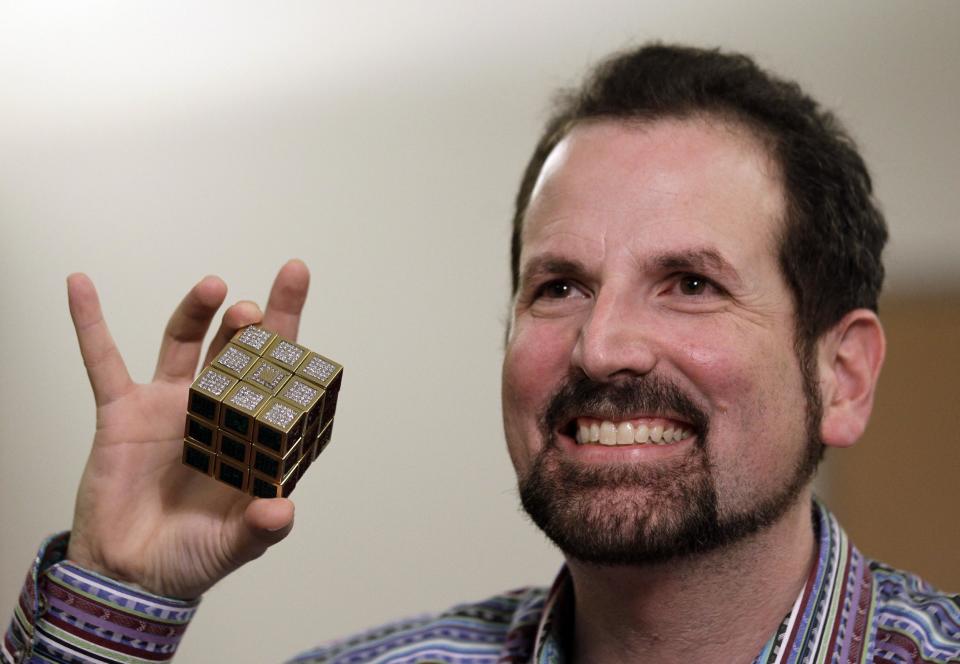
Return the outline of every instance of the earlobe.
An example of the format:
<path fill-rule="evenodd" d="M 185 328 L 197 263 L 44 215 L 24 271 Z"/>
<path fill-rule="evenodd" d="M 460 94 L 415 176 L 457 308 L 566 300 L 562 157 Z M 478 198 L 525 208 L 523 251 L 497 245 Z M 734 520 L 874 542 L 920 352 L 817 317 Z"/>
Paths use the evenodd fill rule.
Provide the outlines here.
<path fill-rule="evenodd" d="M 863 434 L 871 413 L 876 385 L 885 354 L 885 335 L 875 312 L 864 309 L 858 309 L 850 312 L 822 337 L 818 345 L 820 382 L 823 410 L 821 425 L 821 436 L 825 444 L 837 447 L 851 447 Z"/>

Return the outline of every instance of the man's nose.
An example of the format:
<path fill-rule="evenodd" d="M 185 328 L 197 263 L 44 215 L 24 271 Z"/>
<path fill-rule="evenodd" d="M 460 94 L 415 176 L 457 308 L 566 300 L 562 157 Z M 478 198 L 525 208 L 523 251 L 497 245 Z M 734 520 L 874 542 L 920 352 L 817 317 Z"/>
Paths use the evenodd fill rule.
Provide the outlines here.
<path fill-rule="evenodd" d="M 615 381 L 619 378 L 644 375 L 652 371 L 657 361 L 658 356 L 649 314 L 645 306 L 627 293 L 609 294 L 601 291 L 596 300 L 589 317 L 583 325 L 573 352 L 572 363 L 594 381 L 603 382 Z"/>

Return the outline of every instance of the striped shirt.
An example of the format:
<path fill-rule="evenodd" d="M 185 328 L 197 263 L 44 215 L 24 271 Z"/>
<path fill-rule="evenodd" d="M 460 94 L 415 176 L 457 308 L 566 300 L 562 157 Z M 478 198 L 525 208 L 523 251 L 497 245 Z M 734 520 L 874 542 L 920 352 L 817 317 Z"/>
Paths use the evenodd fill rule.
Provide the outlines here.
<path fill-rule="evenodd" d="M 960 662 L 960 596 L 939 593 L 919 578 L 863 557 L 851 543 L 833 516 L 817 502 L 812 513 L 818 534 L 818 559 L 802 591 L 774 634 L 753 661 L 757 664 L 908 664 Z M 197 605 L 192 603 L 154 596 L 93 574 L 60 559 L 67 540 L 63 534 L 46 542 L 29 574 L 1 649 L 4 662 L 161 662 L 170 660 Z M 562 664 L 567 661 L 564 646 L 569 636 L 571 581 L 563 569 L 551 589 L 530 588 L 502 594 L 480 602 L 461 605 L 438 615 L 393 623 L 307 652 L 290 660 L 290 664 L 332 663 L 340 664 L 448 662 L 454 664 Z"/>

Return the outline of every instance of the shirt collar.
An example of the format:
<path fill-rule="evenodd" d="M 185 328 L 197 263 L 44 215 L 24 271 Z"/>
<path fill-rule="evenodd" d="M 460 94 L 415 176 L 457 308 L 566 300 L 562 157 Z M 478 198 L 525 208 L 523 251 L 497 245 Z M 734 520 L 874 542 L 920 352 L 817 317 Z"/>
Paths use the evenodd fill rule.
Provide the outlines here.
<path fill-rule="evenodd" d="M 814 500 L 812 512 L 813 526 L 817 535 L 817 560 L 791 610 L 754 660 L 754 664 L 794 664 L 800 662 L 868 662 L 872 646 L 871 625 L 875 598 L 871 573 L 863 557 L 851 543 L 836 519 L 819 501 Z M 535 639 L 535 663 L 540 664 L 564 664 L 568 661 L 569 641 L 572 629 L 573 601 L 572 583 L 568 569 L 564 566 L 556 578 L 545 600 Z"/>

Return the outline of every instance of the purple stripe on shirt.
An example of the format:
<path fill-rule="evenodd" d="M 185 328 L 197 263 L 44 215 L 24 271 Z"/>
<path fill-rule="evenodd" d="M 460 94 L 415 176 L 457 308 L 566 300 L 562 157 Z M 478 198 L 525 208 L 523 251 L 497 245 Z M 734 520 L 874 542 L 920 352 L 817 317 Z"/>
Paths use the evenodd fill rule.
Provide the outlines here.
<path fill-rule="evenodd" d="M 107 637 L 111 634 L 118 634 L 125 638 L 147 643 L 153 643 L 169 645 L 176 645 L 181 639 L 180 635 L 163 636 L 122 626 L 114 622 L 109 618 L 102 618 L 90 613 L 77 611 L 76 607 L 69 604 L 59 599 L 52 599 L 50 603 L 51 609 L 55 608 L 61 619 L 81 627 L 92 626 L 101 631 L 100 635 Z"/>

